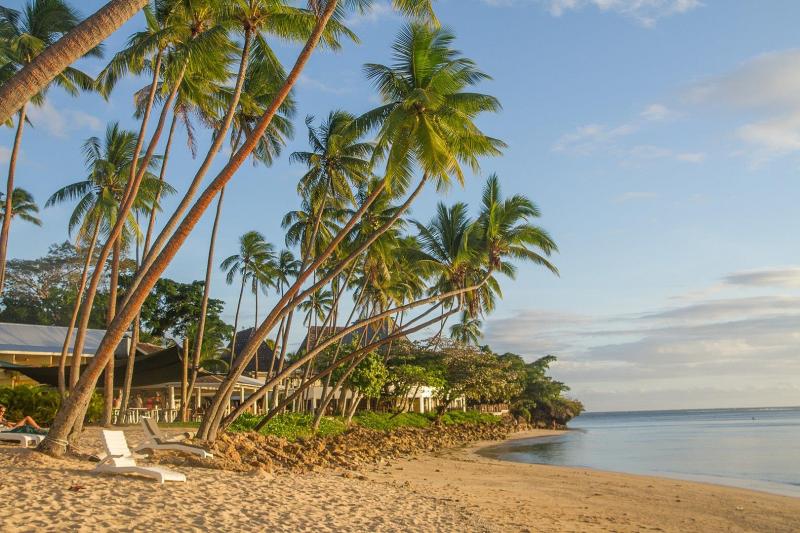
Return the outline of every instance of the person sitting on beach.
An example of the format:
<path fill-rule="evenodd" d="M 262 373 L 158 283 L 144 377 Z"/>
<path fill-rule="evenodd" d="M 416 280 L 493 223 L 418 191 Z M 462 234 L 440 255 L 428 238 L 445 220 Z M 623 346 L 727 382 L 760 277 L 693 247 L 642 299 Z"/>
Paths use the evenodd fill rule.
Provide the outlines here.
<path fill-rule="evenodd" d="M 18 430 L 15 432 L 25 432 L 36 433 L 44 431 L 34 420 L 31 416 L 26 416 L 21 420 L 15 423 L 10 421 L 5 418 L 6 408 L 4 405 L 0 405 L 0 427 L 7 428 L 4 430 Z"/>

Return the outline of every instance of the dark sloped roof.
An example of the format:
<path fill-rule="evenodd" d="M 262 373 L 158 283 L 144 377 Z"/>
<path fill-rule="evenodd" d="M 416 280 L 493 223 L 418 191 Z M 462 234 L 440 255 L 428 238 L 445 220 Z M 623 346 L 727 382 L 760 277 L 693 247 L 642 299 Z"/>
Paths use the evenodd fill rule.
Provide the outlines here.
<path fill-rule="evenodd" d="M 145 354 L 138 352 L 135 360 L 132 384 L 133 388 L 182 382 L 183 369 L 182 348 L 176 344 L 156 352 Z M 58 367 L 32 367 L 0 362 L 0 368 L 7 370 L 18 371 L 41 384 L 56 387 L 58 382 Z M 122 359 L 115 359 L 114 388 L 120 388 L 124 387 L 124 378 L 127 361 Z M 198 383 L 219 383 L 226 376 L 199 370 L 198 375 Z M 236 383 L 254 387 L 261 386 L 262 382 L 242 375 Z M 67 365 L 65 378 L 68 382 L 71 368 Z M 81 372 L 85 371 L 87 365 L 82 365 Z M 102 379 L 97 385 L 102 389 Z"/>
<path fill-rule="evenodd" d="M 255 372 L 258 367 L 258 372 L 267 372 L 272 364 L 273 350 L 268 346 L 266 342 L 262 341 L 259 347 L 257 356 L 251 360 L 245 370 L 247 372 Z M 236 349 L 235 353 L 238 354 L 243 350 L 253 334 L 255 328 L 248 328 L 237 333 L 236 338 Z M 256 362 L 258 366 L 256 367 Z"/>
<path fill-rule="evenodd" d="M 388 323 L 384 322 L 380 322 L 380 326 L 373 324 L 357 329 L 345 335 L 342 340 L 342 344 L 346 345 L 358 340 L 362 340 L 362 345 L 384 339 L 389 335 Z M 341 331 L 346 328 L 338 327 L 311 327 L 298 349 L 300 351 L 305 351 L 307 346 L 311 348 L 333 335 Z"/>
<path fill-rule="evenodd" d="M 138 353 L 135 360 L 132 387 L 138 387 L 182 380 L 182 350 L 178 345 L 173 345 L 160 351 L 148 354 Z M 58 367 L 33 367 L 14 365 L 3 365 L 10 370 L 15 370 L 42 384 L 53 386 L 58 386 Z M 124 383 L 124 377 L 127 360 L 120 358 L 115 359 L 114 387 L 122 387 Z M 69 364 L 66 369 L 66 378 L 69 382 L 70 369 Z M 81 372 L 85 371 L 87 365 L 81 365 Z M 102 387 L 102 379 L 97 385 Z M 204 376 L 206 373 L 201 371 Z"/>

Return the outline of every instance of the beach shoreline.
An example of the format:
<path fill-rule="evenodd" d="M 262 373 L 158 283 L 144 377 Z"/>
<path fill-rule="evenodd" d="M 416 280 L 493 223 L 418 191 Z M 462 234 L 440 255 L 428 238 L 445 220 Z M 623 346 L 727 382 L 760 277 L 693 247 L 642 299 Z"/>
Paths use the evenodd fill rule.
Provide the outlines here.
<path fill-rule="evenodd" d="M 0 476 L 20 483 L 0 483 L 0 496 L 7 510 L 0 516 L 0 531 L 123 530 L 148 530 L 174 528 L 190 531 L 259 530 L 292 531 L 499 531 L 796 531 L 800 514 L 800 499 L 702 483 L 568 467 L 525 464 L 487 458 L 479 452 L 487 447 L 526 439 L 559 435 L 564 431 L 534 430 L 516 433 L 504 441 L 485 441 L 399 460 L 388 460 L 355 472 L 323 471 L 306 474 L 252 472 L 240 473 L 203 468 L 173 467 L 188 476 L 187 482 L 161 485 L 141 478 L 92 474 L 93 463 L 71 459 L 57 460 L 13 446 L 0 445 Z M 88 450 L 96 447 L 99 430 L 90 427 L 83 442 Z M 132 427 L 125 432 L 133 446 L 142 436 Z"/>

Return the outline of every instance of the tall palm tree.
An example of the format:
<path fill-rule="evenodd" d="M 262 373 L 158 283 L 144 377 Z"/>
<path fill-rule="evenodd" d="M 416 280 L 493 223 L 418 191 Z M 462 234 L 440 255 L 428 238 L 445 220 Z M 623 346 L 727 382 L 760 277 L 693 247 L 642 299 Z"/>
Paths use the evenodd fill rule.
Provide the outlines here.
<path fill-rule="evenodd" d="M 30 0 L 20 12 L 0 6 L 0 23 L 4 28 L 5 37 L 2 41 L 3 55 L 8 60 L 2 67 L 0 77 L 3 81 L 29 64 L 49 46 L 78 25 L 81 16 L 63 0 Z M 18 110 L 16 132 L 10 157 L 6 186 L 5 210 L 10 216 L 5 217 L 0 228 L 0 295 L 4 285 L 10 223 L 13 217 L 13 197 L 16 166 L 24 125 L 27 120 L 27 101 Z M 95 86 L 94 78 L 73 67 L 68 67 L 61 72 L 47 85 L 30 97 L 29 101 L 35 105 L 43 105 L 45 98 L 45 93 L 52 84 L 58 85 L 72 95 L 76 95 L 82 90 L 93 90 Z M 89 51 L 86 55 L 101 56 L 102 50 L 98 47 Z"/>
<path fill-rule="evenodd" d="M 106 5 L 71 30 L 65 36 L 49 46 L 24 67 L 18 71 L 0 86 L 0 122 L 5 122 L 26 103 L 61 74 L 75 61 L 81 57 L 91 53 L 110 35 L 146 5 L 149 0 L 110 0 Z"/>
<path fill-rule="evenodd" d="M 235 358 L 235 347 L 239 317 L 245 286 L 257 272 L 261 265 L 275 260 L 273 245 L 267 242 L 261 233 L 254 231 L 250 231 L 239 237 L 239 252 L 224 259 L 219 267 L 226 273 L 226 281 L 229 285 L 233 284 L 237 276 L 241 277 L 241 286 L 236 309 L 234 323 L 234 329 L 232 338 L 231 361 Z"/>
<path fill-rule="evenodd" d="M 239 148 L 242 140 L 251 134 L 258 119 L 272 100 L 285 75 L 281 67 L 263 59 L 261 55 L 262 48 L 258 46 L 253 48 L 251 53 L 257 56 L 250 61 L 250 68 L 247 73 L 231 127 L 231 149 L 234 154 Z M 293 134 L 293 127 L 290 120 L 294 113 L 295 104 L 293 98 L 287 98 L 273 121 L 263 135 L 252 153 L 253 164 L 262 163 L 268 166 L 279 156 L 286 142 Z M 195 373 L 202 348 L 207 306 L 210 296 L 212 267 L 214 260 L 214 250 L 226 188 L 222 188 L 219 195 L 209 243 L 204 290 L 195 347 L 194 365 L 192 385 L 196 377 Z M 222 102 L 230 102 L 233 97 L 233 92 L 221 87 L 216 98 Z M 221 130 L 220 118 L 208 120 L 218 126 L 214 129 L 217 136 Z M 211 117 L 206 112 L 205 117 Z"/>
<path fill-rule="evenodd" d="M 39 209 L 32 195 L 26 190 L 19 188 L 15 188 L 12 195 L 12 217 L 17 217 L 36 226 L 42 226 L 42 221 L 38 217 Z M 0 192 L 0 219 L 5 218 L 5 207 L 4 194 Z"/>
<path fill-rule="evenodd" d="M 69 219 L 68 228 L 70 233 L 77 230 L 79 238 L 88 241 L 87 259 L 78 288 L 76 301 L 59 360 L 59 389 L 65 390 L 64 371 L 70 342 L 81 305 L 89 270 L 89 262 L 94 255 L 94 248 L 100 235 L 109 231 L 117 220 L 120 200 L 125 190 L 136 142 L 136 135 L 132 132 L 121 129 L 116 122 L 108 126 L 103 140 L 93 137 L 87 140 L 83 147 L 88 176 L 82 180 L 63 187 L 54 193 L 46 203 L 47 207 L 70 201 L 78 201 Z M 159 180 L 151 173 L 147 171 L 135 203 L 136 212 L 145 212 L 151 208 L 160 194 L 174 192 L 171 186 Z M 136 237 L 139 231 L 135 216 L 128 214 L 124 241 Z M 77 378 L 77 371 L 75 367 L 80 365 L 80 357 L 73 354 L 71 381 L 73 385 Z M 122 241 L 115 251 L 115 258 L 119 259 L 122 249 Z M 113 278 L 110 287 L 115 290 L 117 283 Z M 151 160 L 150 169 L 154 167 L 156 162 Z"/>
<path fill-rule="evenodd" d="M 219 23 L 220 6 L 217 0 L 166 0 L 156 4 L 156 14 L 176 22 L 178 38 L 174 39 L 163 74 L 169 81 L 165 86 L 169 94 L 162 108 L 158 121 L 140 165 L 139 150 L 143 145 L 145 116 L 142 121 L 129 170 L 129 176 L 119 206 L 119 212 L 98 255 L 97 262 L 80 309 L 80 318 L 72 352 L 81 353 L 84 346 L 92 307 L 101 281 L 102 267 L 110 256 L 118 257 L 127 218 L 134 211 L 136 199 L 166 123 L 168 114 L 179 91 L 186 74 L 209 68 L 209 60 L 218 58 L 208 50 L 225 50 L 229 44 L 227 32 Z M 109 325 L 116 315 L 116 301 L 109 308 Z M 82 427 L 82 420 L 76 420 L 72 429 L 79 435 Z M 77 379 L 80 367 L 72 367 L 71 380 Z M 110 360 L 107 364 L 107 377 L 114 370 Z M 154 93 L 151 88 L 150 98 L 152 102 Z"/>
<path fill-rule="evenodd" d="M 301 261 L 295 258 L 291 251 L 284 249 L 279 255 L 275 275 L 276 289 L 282 297 L 284 292 L 290 285 L 290 279 L 296 278 L 301 268 Z M 283 368 L 285 361 L 288 344 L 288 339 L 292 324 L 293 312 L 291 312 L 282 319 L 277 331 L 274 346 L 270 367 L 270 372 L 275 372 L 280 373 Z M 272 394 L 273 405 L 277 405 L 277 394 L 279 383 L 276 383 L 273 389 Z M 276 367 L 276 355 L 278 359 L 277 368 Z M 278 352 L 278 346 L 280 343 L 280 352 Z"/>

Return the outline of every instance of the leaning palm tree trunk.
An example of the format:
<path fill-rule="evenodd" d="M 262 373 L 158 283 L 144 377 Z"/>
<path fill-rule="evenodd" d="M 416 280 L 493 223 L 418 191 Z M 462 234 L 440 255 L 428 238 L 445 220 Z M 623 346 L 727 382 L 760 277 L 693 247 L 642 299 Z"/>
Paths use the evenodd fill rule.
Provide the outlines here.
<path fill-rule="evenodd" d="M 146 5 L 149 0 L 111 0 L 102 8 L 87 18 L 56 42 L 45 50 L 0 87 L 0 122 L 4 122 L 35 95 L 40 92 L 57 76 L 75 61 L 97 46 Z"/>
<path fill-rule="evenodd" d="M 292 309 L 285 318 L 286 322 L 281 345 L 281 351 L 279 357 L 278 366 L 274 376 L 281 375 L 286 359 L 286 355 L 288 343 L 288 338 L 292 323 L 294 311 Z M 279 387 L 282 381 L 277 381 L 274 385 L 272 392 L 273 402 L 273 408 L 278 405 Z M 286 391 L 288 391 L 288 385 L 289 381 L 287 379 L 286 384 Z"/>
<path fill-rule="evenodd" d="M 165 124 L 168 113 L 178 93 L 183 77 L 186 73 L 188 62 L 185 61 L 174 87 L 165 103 L 159 118 L 158 124 L 149 144 L 141 166 L 132 183 L 127 183 L 127 189 L 117 213 L 117 220 L 112 228 L 107 241 L 101 250 L 81 311 L 81 322 L 77 333 L 73 353 L 82 353 L 83 346 L 93 303 L 98 289 L 102 274 L 102 267 L 108 259 L 112 247 L 121 234 L 138 192 L 139 185 L 144 176 L 152 158 Z M 70 377 L 71 386 L 74 387 L 79 377 L 80 369 L 79 359 L 77 365 L 74 356 Z"/>
<path fill-rule="evenodd" d="M 131 387 L 136 355 L 140 338 L 141 315 L 139 312 L 133 322 L 133 333 L 127 361 L 122 395 L 121 408 L 120 413 L 126 413 L 129 404 Z M 165 183 L 165 174 L 177 123 L 177 116 L 174 112 L 167 138 L 160 170 L 159 179 L 160 184 Z M 149 217 L 148 225 L 142 251 L 142 255 L 146 254 L 149 248 L 155 224 L 156 216 L 160 199 L 161 188 L 158 189 Z M 140 260 L 137 247 L 137 265 Z"/>
<path fill-rule="evenodd" d="M 139 286 L 131 290 L 128 303 L 122 306 L 114 321 L 108 329 L 85 373 L 57 413 L 48 435 L 38 448 L 42 451 L 55 456 L 61 456 L 66 450 L 66 440 L 77 420 L 85 415 L 97 380 L 106 360 L 113 356 L 114 349 L 123 337 L 128 326 L 138 312 L 150 291 L 185 241 L 213 199 L 250 155 L 293 88 L 318 44 L 327 25 L 337 8 L 339 0 L 330 0 L 318 18 L 313 30 L 281 88 L 242 147 L 203 192 L 160 252 L 158 257 L 146 271 Z"/>
<path fill-rule="evenodd" d="M 80 281 L 76 293 L 76 299 L 70 321 L 63 344 L 59 360 L 58 379 L 58 385 L 59 391 L 63 399 L 66 393 L 66 382 L 65 375 L 66 361 L 69 350 L 70 341 L 76 324 L 84 291 L 85 290 L 92 259 L 98 238 L 100 227 L 100 220 L 98 216 L 89 245 L 86 251 L 86 255 Z"/>
<path fill-rule="evenodd" d="M 180 203 L 158 235 L 152 247 L 144 257 L 140 268 L 131 285 L 130 294 L 135 290 L 142 281 L 145 274 L 151 267 L 172 234 L 199 189 L 203 179 L 210 168 L 225 139 L 227 133 L 233 121 L 241 96 L 248 69 L 253 33 L 248 27 L 245 31 L 245 36 L 242 54 L 233 94 L 221 126 L 218 130 L 217 134 L 202 163 Z"/>
<path fill-rule="evenodd" d="M 188 398 L 191 398 L 198 374 L 205 328 L 207 311 L 210 294 L 211 276 L 213 268 L 214 258 L 214 251 L 223 201 L 224 199 L 225 187 L 220 191 L 210 239 L 203 294 L 201 304 L 201 308 L 192 363 L 192 372 L 188 390 Z"/>
<path fill-rule="evenodd" d="M 13 203 L 12 203 L 16 165 L 26 116 L 26 106 L 23 105 L 18 114 L 18 122 L 12 150 L 9 162 L 9 168 L 6 187 L 5 208 L 5 214 L 0 231 L 0 294 L 2 294 L 5 278 L 7 249 L 11 222 L 13 214 L 12 209 Z"/>

